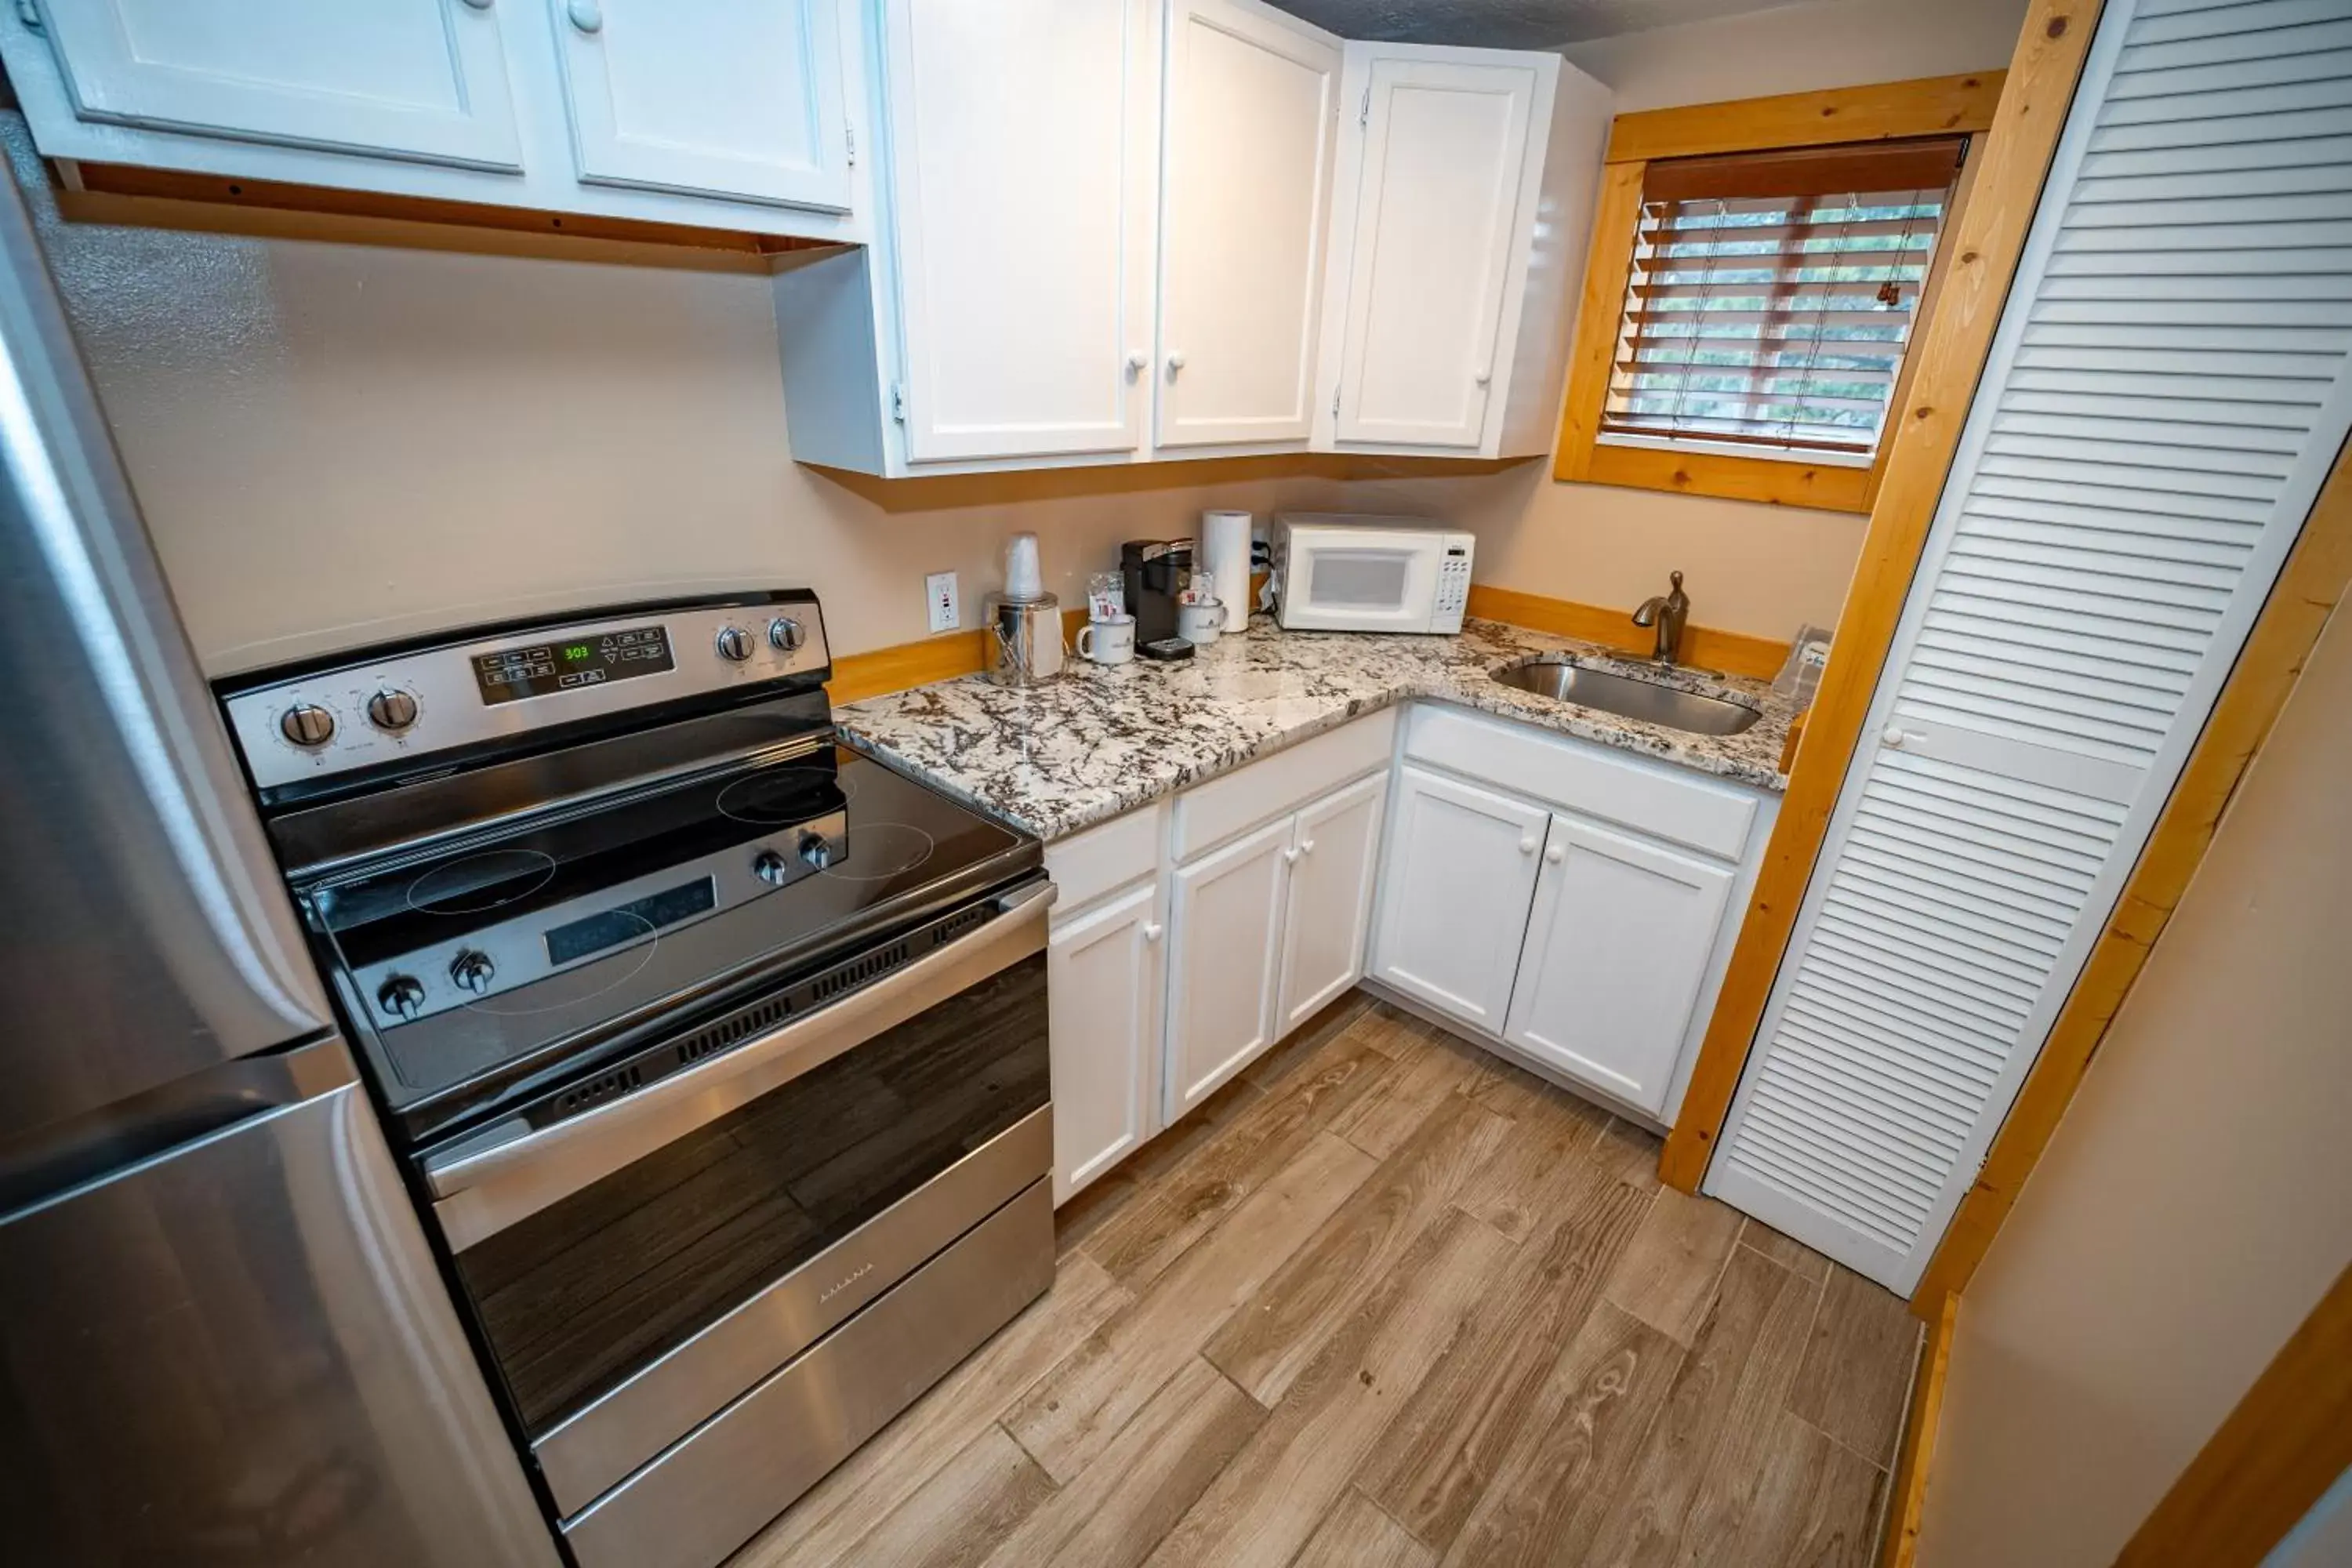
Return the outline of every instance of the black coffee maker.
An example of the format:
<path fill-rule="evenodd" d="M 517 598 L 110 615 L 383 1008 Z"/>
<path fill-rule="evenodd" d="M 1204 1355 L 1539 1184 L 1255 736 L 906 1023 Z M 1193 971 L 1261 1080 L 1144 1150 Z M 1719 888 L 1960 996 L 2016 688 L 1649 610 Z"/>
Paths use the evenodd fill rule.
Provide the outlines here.
<path fill-rule="evenodd" d="M 1193 645 L 1177 636 L 1179 596 L 1189 584 L 1193 560 L 1193 541 L 1187 539 L 1169 541 L 1128 541 L 1120 546 L 1127 605 L 1136 622 L 1136 652 L 1142 658 L 1166 660 L 1192 657 Z"/>

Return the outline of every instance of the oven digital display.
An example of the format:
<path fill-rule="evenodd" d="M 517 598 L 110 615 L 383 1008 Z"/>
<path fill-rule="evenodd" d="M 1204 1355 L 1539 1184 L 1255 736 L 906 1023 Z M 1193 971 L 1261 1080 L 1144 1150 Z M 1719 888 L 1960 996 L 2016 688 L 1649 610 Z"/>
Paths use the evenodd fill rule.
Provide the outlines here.
<path fill-rule="evenodd" d="M 657 625 L 533 644 L 475 656 L 472 662 L 482 700 L 490 705 L 672 670 L 674 663 L 665 627 Z"/>
<path fill-rule="evenodd" d="M 547 931 L 544 939 L 551 964 L 560 966 L 643 936 L 716 908 L 715 878 L 706 877 Z"/>

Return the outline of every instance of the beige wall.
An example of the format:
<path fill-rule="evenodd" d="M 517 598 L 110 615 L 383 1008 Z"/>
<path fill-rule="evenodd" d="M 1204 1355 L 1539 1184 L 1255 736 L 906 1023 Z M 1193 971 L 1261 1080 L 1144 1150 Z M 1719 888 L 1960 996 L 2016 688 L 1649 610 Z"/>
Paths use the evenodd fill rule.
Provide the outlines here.
<path fill-rule="evenodd" d="M 1342 483 L 1349 465 L 1311 458 L 885 484 L 832 476 L 792 462 L 766 279 L 753 270 L 656 265 L 625 247 L 437 249 L 58 222 L 18 120 L 0 121 L 19 182 L 28 187 L 118 438 L 201 655 L 216 673 L 451 624 L 610 598 L 771 581 L 814 585 L 824 598 L 837 648 L 852 652 L 923 637 L 922 574 L 958 570 L 968 605 L 996 580 L 1005 534 L 1037 531 L 1052 586 L 1074 601 L 1086 571 L 1111 566 L 1119 539 L 1189 532 L 1205 505 L 1424 511 L 1477 530 L 1480 580 L 1563 597 L 1630 607 L 1684 568 L 1700 623 L 1775 636 L 1834 616 L 1860 540 L 1860 518 L 1551 483 L 1545 462 L 1448 471 L 1401 461 L 1358 466 L 1381 479 Z M 1865 0 L 1580 45 L 1571 54 L 1640 106 L 1999 64 L 2022 0 Z M 1769 61 L 1769 81 L 1726 82 L 1732 60 Z"/>
<path fill-rule="evenodd" d="M 1932 1468 L 1920 1560 L 1925 1568 L 2104 1568 L 2351 1258 L 2352 1250 L 2352 617 L 2336 616 L 2051 1146 L 1962 1303 L 1941 1433 Z"/>

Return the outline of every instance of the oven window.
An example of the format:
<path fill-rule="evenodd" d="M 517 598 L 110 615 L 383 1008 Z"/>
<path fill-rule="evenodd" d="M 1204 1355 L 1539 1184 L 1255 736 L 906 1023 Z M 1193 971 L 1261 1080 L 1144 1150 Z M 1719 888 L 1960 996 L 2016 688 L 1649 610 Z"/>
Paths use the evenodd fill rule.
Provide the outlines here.
<path fill-rule="evenodd" d="M 1315 608 L 1398 610 L 1403 607 L 1412 556 L 1390 550 L 1330 548 L 1313 551 L 1308 595 Z"/>
<path fill-rule="evenodd" d="M 457 1255 L 457 1264 L 520 1415 L 534 1441 L 566 1417 L 1048 1101 L 1045 955 L 1039 952 L 749 1104 Z"/>

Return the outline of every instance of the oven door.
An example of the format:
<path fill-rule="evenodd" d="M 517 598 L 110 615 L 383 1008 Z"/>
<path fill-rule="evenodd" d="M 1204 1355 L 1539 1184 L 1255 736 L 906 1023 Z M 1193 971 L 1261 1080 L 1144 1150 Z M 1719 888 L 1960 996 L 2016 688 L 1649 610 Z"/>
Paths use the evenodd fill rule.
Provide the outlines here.
<path fill-rule="evenodd" d="M 973 930 L 969 914 L 940 922 L 938 944 L 914 956 L 905 937 L 803 982 L 795 995 L 838 994 L 781 1026 L 554 1124 L 479 1135 L 424 1162 L 434 1205 L 481 1331 L 562 1513 L 572 1520 L 1048 1175 L 1051 1163 L 1045 932 L 1054 888 L 1041 879 L 994 900 L 995 914 Z M 706 1048 L 707 1027 L 677 1044 L 680 1054 Z M 1043 1279 L 1051 1269 L 1050 1223 L 1044 1229 Z"/>
<path fill-rule="evenodd" d="M 1441 549 L 1434 536 L 1374 529 L 1314 528 L 1296 531 L 1290 542 L 1279 621 L 1286 628 L 1424 632 L 1432 626 Z"/>

